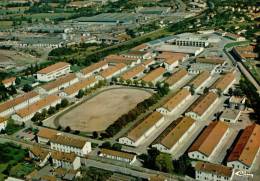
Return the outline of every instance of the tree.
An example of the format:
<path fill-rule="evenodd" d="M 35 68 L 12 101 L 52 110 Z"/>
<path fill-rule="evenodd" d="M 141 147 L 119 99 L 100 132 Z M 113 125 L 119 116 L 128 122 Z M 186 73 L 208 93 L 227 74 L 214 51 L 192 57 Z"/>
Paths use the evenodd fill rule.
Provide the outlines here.
<path fill-rule="evenodd" d="M 31 119 L 32 122 L 36 122 L 41 120 L 41 113 L 38 112 L 37 111 Z"/>
<path fill-rule="evenodd" d="M 69 102 L 65 97 L 64 99 L 62 99 L 61 103 L 61 107 L 63 107 L 63 108 L 68 106 Z"/>
<path fill-rule="evenodd" d="M 43 109 L 41 113 L 42 120 L 46 118 L 47 114 L 47 110 L 45 109 Z"/>
<path fill-rule="evenodd" d="M 205 89 L 203 91 L 204 95 L 205 94 L 209 92 L 209 88 L 207 87 L 205 87 Z"/>
<path fill-rule="evenodd" d="M 190 89 L 191 95 L 194 95 L 195 93 L 195 89 L 193 83 L 191 86 L 190 84 Z"/>
<path fill-rule="evenodd" d="M 28 92 L 32 90 L 33 89 L 31 85 L 27 84 L 25 84 L 22 89 L 24 92 Z"/>
<path fill-rule="evenodd" d="M 173 165 L 172 160 L 170 155 L 165 153 L 161 153 L 156 157 L 155 164 L 158 169 L 159 170 L 164 172 L 171 173 L 173 172 Z"/>
<path fill-rule="evenodd" d="M 132 83 L 133 82 L 129 79 L 127 80 L 126 81 L 127 85 L 131 85 Z"/>
<path fill-rule="evenodd" d="M 102 143 L 101 148 L 111 148 L 111 143 L 109 141 L 105 141 L 107 142 Z"/>
<path fill-rule="evenodd" d="M 79 90 L 78 95 L 77 93 L 76 98 L 80 99 L 81 98 L 84 96 L 84 91 L 83 90 Z"/>
<path fill-rule="evenodd" d="M 11 84 L 9 93 L 12 95 L 17 94 L 17 91 L 14 85 L 12 85 Z"/>
<path fill-rule="evenodd" d="M 149 87 L 154 87 L 154 84 L 151 82 L 148 83 Z"/>
<path fill-rule="evenodd" d="M 231 88 L 228 89 L 228 93 L 231 97 L 233 94 L 233 89 Z"/>
<path fill-rule="evenodd" d="M 134 85 L 138 85 L 138 80 L 134 80 L 133 83 Z"/>
<path fill-rule="evenodd" d="M 98 138 L 99 135 L 98 135 L 97 131 L 95 131 L 92 133 L 92 137 L 95 139 Z"/>
<path fill-rule="evenodd" d="M 50 115 L 55 113 L 56 111 L 55 107 L 53 107 L 51 106 L 48 110 L 48 114 Z"/>
<path fill-rule="evenodd" d="M 71 130 L 70 126 L 67 126 L 64 131 L 66 132 L 70 132 Z"/>
<path fill-rule="evenodd" d="M 19 77 L 17 77 L 15 81 L 16 86 L 17 85 L 20 85 L 21 83 L 21 78 Z"/>
<path fill-rule="evenodd" d="M 122 145 L 118 143 L 115 143 L 112 145 L 112 149 L 119 151 L 122 149 Z"/>
<path fill-rule="evenodd" d="M 143 88 L 146 84 L 147 83 L 143 80 L 141 80 L 141 84 Z"/>
<path fill-rule="evenodd" d="M 55 107 L 56 111 L 57 111 L 61 108 L 61 104 L 57 104 Z"/>

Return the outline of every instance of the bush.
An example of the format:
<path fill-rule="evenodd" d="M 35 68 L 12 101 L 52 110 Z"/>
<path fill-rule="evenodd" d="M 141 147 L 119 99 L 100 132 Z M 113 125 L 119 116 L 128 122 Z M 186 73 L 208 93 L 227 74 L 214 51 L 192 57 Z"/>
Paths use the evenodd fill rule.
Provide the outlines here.
<path fill-rule="evenodd" d="M 64 108 L 68 106 L 69 105 L 69 101 L 66 99 L 62 99 L 61 103 L 61 107 Z"/>
<path fill-rule="evenodd" d="M 70 132 L 71 130 L 72 129 L 68 126 L 67 126 L 64 131 L 66 132 Z"/>
<path fill-rule="evenodd" d="M 111 147 L 111 143 L 108 141 L 105 142 L 101 144 L 103 145 L 99 146 L 102 148 L 106 148 L 110 149 Z"/>

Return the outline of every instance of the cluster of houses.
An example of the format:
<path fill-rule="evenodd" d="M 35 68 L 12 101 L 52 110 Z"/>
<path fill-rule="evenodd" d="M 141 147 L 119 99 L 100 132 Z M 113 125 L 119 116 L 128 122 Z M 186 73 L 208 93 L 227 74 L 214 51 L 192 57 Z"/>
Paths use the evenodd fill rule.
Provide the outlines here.
<path fill-rule="evenodd" d="M 46 149 L 39 146 L 35 146 L 31 148 L 29 152 L 32 159 L 36 160 L 39 166 L 42 167 L 46 165 L 50 161 L 55 168 L 60 168 L 59 167 L 70 170 L 70 169 L 75 170 L 80 169 L 81 165 L 80 157 L 84 157 L 90 153 L 92 149 L 91 148 L 91 142 L 82 139 L 76 138 L 70 136 L 64 135 L 54 130 L 49 129 L 45 128 L 41 128 L 37 134 L 36 139 L 39 144 L 46 145 L 46 144 L 50 145 L 50 149 Z"/>
<path fill-rule="evenodd" d="M 86 159 L 92 150 L 91 142 L 82 138 L 76 137 L 77 136 L 66 135 L 55 130 L 50 129 L 46 128 L 41 128 L 36 135 L 36 142 L 39 144 L 32 146 L 29 150 L 29 157 L 41 168 L 49 164 L 53 167 L 55 174 L 59 174 L 60 169 L 68 173 L 74 177 L 72 178 L 78 177 L 76 176 L 81 176 L 80 171 L 81 167 L 85 164 Z M 122 151 L 114 150 L 102 148 L 98 152 L 98 156 L 108 159 L 112 159 L 116 160 L 130 164 L 134 163 L 136 159 L 136 154 Z M 66 177 L 66 173 L 62 174 L 62 178 Z M 36 174 L 37 177 L 41 174 Z M 56 175 L 54 176 L 61 177 Z"/>

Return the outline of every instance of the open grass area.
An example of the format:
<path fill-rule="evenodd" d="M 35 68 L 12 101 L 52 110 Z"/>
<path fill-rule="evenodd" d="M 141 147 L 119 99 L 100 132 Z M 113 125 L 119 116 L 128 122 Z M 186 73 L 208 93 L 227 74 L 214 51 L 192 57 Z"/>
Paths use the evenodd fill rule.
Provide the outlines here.
<path fill-rule="evenodd" d="M 74 108 L 70 111 L 67 112 L 59 118 L 59 124 L 63 127 L 70 126 L 72 130 L 77 130 L 86 132 L 99 131 L 103 131 L 119 117 L 132 109 L 139 103 L 151 96 L 151 94 L 143 90 L 125 88 L 123 89 L 116 89 L 108 90 L 99 94 L 98 95 L 83 103 Z"/>

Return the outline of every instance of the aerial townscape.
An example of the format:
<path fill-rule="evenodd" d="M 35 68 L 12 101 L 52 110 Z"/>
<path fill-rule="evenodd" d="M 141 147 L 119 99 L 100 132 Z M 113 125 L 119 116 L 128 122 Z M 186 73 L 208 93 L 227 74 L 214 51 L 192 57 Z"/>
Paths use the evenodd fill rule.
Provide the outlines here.
<path fill-rule="evenodd" d="M 260 181 L 260 0 L 0 0 L 0 181 L 230 181 Z"/>

